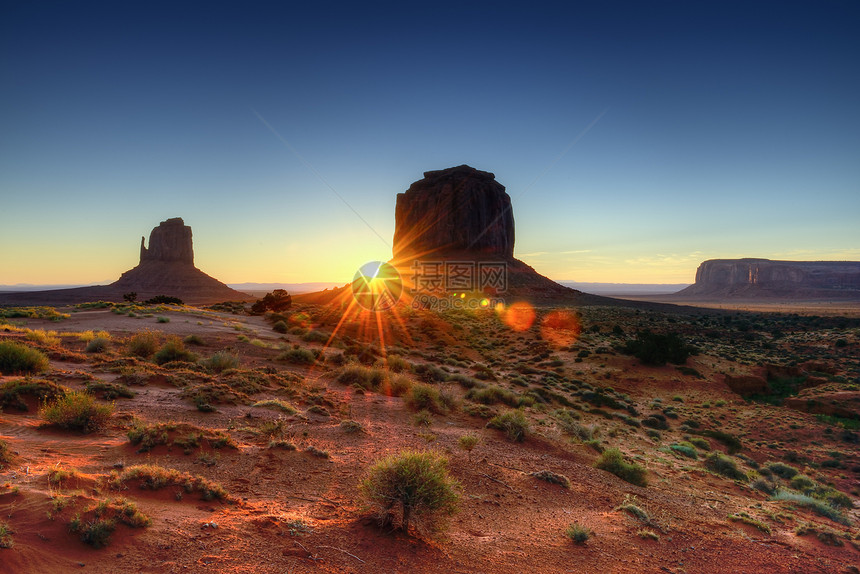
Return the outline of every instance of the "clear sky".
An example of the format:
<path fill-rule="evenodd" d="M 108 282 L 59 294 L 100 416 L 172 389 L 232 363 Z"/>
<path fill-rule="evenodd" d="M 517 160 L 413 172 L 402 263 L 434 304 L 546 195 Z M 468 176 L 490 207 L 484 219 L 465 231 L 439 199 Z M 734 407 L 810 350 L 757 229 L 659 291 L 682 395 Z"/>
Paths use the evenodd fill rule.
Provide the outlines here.
<path fill-rule="evenodd" d="M 107 282 L 137 264 L 139 239 L 167 217 L 182 217 L 193 230 L 197 267 L 225 282 L 349 281 L 363 262 L 391 257 L 395 198 L 426 171 L 464 164 L 495 173 L 513 199 L 517 257 L 558 280 L 655 283 L 693 282 L 697 265 L 705 259 L 749 256 L 801 260 L 860 260 L 860 3 L 854 0 L 779 1 L 479 2 L 117 2 L 0 0 L 0 284 Z"/>

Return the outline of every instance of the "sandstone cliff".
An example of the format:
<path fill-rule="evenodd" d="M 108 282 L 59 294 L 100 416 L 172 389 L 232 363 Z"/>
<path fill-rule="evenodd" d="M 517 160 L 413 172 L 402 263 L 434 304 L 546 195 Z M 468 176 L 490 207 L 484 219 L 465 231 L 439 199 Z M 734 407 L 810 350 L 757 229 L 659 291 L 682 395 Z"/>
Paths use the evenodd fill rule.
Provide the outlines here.
<path fill-rule="evenodd" d="M 780 261 L 748 258 L 732 260 L 711 260 L 703 262 L 698 268 L 694 284 L 675 295 L 680 297 L 737 298 L 764 299 L 768 298 L 809 299 L 821 298 L 838 299 L 849 299 L 860 298 L 860 262 L 842 262 L 820 261 L 816 262 Z"/>

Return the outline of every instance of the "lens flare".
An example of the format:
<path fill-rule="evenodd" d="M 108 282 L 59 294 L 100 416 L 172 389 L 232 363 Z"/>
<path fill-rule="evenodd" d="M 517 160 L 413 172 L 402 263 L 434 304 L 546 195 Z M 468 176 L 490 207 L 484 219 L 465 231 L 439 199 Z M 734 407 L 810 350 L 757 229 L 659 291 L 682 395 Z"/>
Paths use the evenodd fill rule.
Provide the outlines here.
<path fill-rule="evenodd" d="M 541 323 L 540 329 L 542 337 L 550 343 L 559 347 L 568 346 L 577 341 L 581 333 L 581 323 L 576 313 L 565 310 L 555 310 L 547 314 L 544 318 Z"/>
<path fill-rule="evenodd" d="M 536 316 L 534 308 L 528 302 L 515 302 L 502 313 L 502 318 L 505 324 L 513 330 L 519 332 L 528 330 L 534 323 Z"/>

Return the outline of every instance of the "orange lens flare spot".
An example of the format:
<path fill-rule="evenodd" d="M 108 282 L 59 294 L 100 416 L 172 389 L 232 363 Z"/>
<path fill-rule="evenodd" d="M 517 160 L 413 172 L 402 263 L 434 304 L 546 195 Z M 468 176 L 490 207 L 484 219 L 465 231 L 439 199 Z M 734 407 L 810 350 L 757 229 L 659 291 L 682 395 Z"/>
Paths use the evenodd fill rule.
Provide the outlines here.
<path fill-rule="evenodd" d="M 505 324 L 513 330 L 519 332 L 528 330 L 534 323 L 536 316 L 534 308 L 528 302 L 515 302 L 502 313 L 502 318 Z"/>
<path fill-rule="evenodd" d="M 549 313 L 545 316 L 541 323 L 540 331 L 543 338 L 556 346 L 569 346 L 578 340 L 582 330 L 580 321 L 578 317 L 575 313 L 564 310 L 557 310 Z"/>

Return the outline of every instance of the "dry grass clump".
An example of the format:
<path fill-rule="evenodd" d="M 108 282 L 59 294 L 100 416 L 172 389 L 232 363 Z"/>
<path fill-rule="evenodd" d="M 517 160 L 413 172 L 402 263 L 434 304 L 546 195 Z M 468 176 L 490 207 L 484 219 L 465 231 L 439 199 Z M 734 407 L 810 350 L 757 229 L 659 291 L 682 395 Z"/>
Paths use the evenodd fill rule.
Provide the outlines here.
<path fill-rule="evenodd" d="M 506 436 L 509 440 L 520 442 L 524 441 L 529 431 L 530 426 L 523 412 L 519 410 L 512 410 L 496 416 L 489 420 L 486 426 L 504 432 Z"/>
<path fill-rule="evenodd" d="M 448 460 L 439 453 L 411 451 L 407 450 L 379 460 L 369 469 L 358 488 L 381 525 L 399 525 L 402 530 L 408 533 L 410 525 L 414 521 L 420 529 L 434 526 L 439 515 L 455 513 L 459 500 L 458 483 L 448 475 Z"/>
<path fill-rule="evenodd" d="M 569 489 L 571 485 L 570 480 L 564 475 L 547 470 L 542 470 L 530 473 L 530 476 L 554 484 L 560 485 L 564 488 Z"/>
<path fill-rule="evenodd" d="M 86 433 L 101 429 L 107 425 L 114 410 L 114 404 L 100 404 L 90 395 L 86 393 L 73 391 L 44 405 L 39 414 L 48 424 L 67 429 L 80 431 Z"/>
<path fill-rule="evenodd" d="M 46 371 L 49 367 L 48 357 L 38 350 L 27 345 L 18 343 L 11 341 L 0 341 L 0 373 L 5 375 L 35 373 Z"/>
<path fill-rule="evenodd" d="M 189 454 L 195 449 L 202 449 L 207 443 L 210 448 L 217 449 L 227 447 L 238 448 L 235 442 L 226 432 L 209 429 L 204 429 L 185 423 L 177 423 L 167 422 L 147 425 L 139 423 L 132 427 L 127 434 L 130 443 L 139 447 L 138 452 L 147 452 L 158 445 L 166 445 L 169 449 L 176 446 L 182 449 L 185 454 Z"/>
<path fill-rule="evenodd" d="M 610 448 L 603 452 L 595 464 L 596 468 L 607 471 L 632 484 L 643 487 L 647 485 L 646 470 L 637 464 L 626 462 L 620 450 L 616 448 Z"/>
<path fill-rule="evenodd" d="M 184 344 L 180 338 L 173 336 L 168 339 L 154 355 L 153 358 L 156 364 L 161 365 L 174 362 L 194 362 L 198 359 L 195 354 L 185 348 Z"/>
<path fill-rule="evenodd" d="M 145 464 L 132 466 L 112 476 L 110 482 L 111 487 L 118 490 L 126 487 L 127 483 L 133 482 L 138 483 L 140 489 L 156 490 L 174 486 L 182 487 L 178 494 L 181 498 L 182 491 L 189 493 L 198 492 L 203 500 L 211 500 L 215 499 L 224 500 L 229 499 L 228 493 L 222 486 L 199 475 L 193 475 L 189 473 L 152 464 Z"/>
<path fill-rule="evenodd" d="M 78 515 L 70 521 L 69 526 L 71 532 L 80 534 L 83 542 L 96 548 L 103 548 L 109 544 L 110 537 L 119 522 L 135 528 L 146 527 L 151 524 L 151 519 L 140 511 L 135 503 L 121 498 L 106 500 L 100 502 L 93 508 L 87 511 L 84 516 Z"/>
<path fill-rule="evenodd" d="M 136 333 L 129 338 L 126 343 L 127 351 L 132 355 L 143 358 L 147 358 L 153 355 L 159 347 L 160 341 L 160 337 L 158 333 L 148 330 L 144 330 Z"/>

